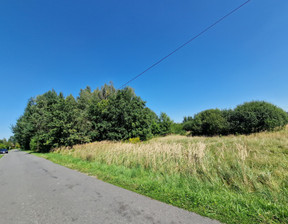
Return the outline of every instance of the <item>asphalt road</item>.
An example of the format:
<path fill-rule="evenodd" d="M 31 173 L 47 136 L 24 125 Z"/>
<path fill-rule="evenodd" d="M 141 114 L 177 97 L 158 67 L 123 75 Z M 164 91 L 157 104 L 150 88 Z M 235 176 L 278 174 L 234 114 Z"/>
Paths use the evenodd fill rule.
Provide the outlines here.
<path fill-rule="evenodd" d="M 147 224 L 151 223 L 164 224 L 197 223 L 201 224 L 220 223 L 190 212 L 168 205 L 101 181 L 95 178 L 61 166 L 44 159 L 20 151 L 14 150 L 0 159 L 0 224 L 64 224 L 68 223 L 91 224 L 106 224 L 131 223 L 136 224 L 140 223 Z"/>

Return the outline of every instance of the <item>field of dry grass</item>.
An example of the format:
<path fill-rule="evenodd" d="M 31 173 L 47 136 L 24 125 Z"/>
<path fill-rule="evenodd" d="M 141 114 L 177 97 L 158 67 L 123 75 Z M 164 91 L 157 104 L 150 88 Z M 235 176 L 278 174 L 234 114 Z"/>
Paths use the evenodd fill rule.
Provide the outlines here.
<path fill-rule="evenodd" d="M 74 146 L 73 148 L 59 148 L 50 153 L 38 155 L 65 166 L 75 169 L 111 183 L 165 202 L 226 223 L 288 223 L 288 128 L 275 132 L 259 133 L 247 136 L 203 137 L 170 136 L 155 138 L 149 141 L 136 143 L 118 142 L 110 142 L 106 141 Z"/>
<path fill-rule="evenodd" d="M 270 133 L 262 133 L 246 136 L 236 136 L 214 137 L 209 138 L 203 137 L 169 136 L 156 138 L 146 142 L 133 144 L 121 142 L 110 142 L 106 141 L 74 146 L 73 149 L 56 149 L 56 152 L 90 161 L 98 161 L 106 164 L 121 165 L 129 168 L 140 167 L 162 173 L 169 174 L 179 174 L 185 176 L 192 176 L 198 179 L 215 184 L 222 184 L 229 188 L 241 189 L 249 192 L 260 191 L 264 188 L 268 188 L 274 191 L 279 191 L 288 181 L 288 129 Z"/>

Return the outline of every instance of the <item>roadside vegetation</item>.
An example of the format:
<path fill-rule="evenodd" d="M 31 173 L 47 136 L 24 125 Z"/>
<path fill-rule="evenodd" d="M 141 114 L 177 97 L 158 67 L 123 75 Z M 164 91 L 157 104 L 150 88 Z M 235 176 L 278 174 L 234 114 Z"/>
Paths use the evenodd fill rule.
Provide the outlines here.
<path fill-rule="evenodd" d="M 53 148 L 64 146 L 71 147 L 74 145 L 106 140 L 119 141 L 128 140 L 134 138 L 145 141 L 158 136 L 164 136 L 168 134 L 188 134 L 194 136 L 208 136 L 238 134 L 248 134 L 282 129 L 288 122 L 288 115 L 284 110 L 272 104 L 261 101 L 256 101 L 248 102 L 238 106 L 233 110 L 227 110 L 211 109 L 203 111 L 193 116 L 184 117 L 183 123 L 174 123 L 167 114 L 161 113 L 159 116 L 146 106 L 146 102 L 134 93 L 133 89 L 129 87 L 118 90 L 110 83 L 94 90 L 89 87 L 80 90 L 79 96 L 75 98 L 71 95 L 66 97 L 61 93 L 57 93 L 53 90 L 33 98 L 30 98 L 23 114 L 12 128 L 14 134 L 13 138 L 23 149 L 41 152 L 48 152 Z"/>
<path fill-rule="evenodd" d="M 76 144 L 80 144 L 97 141 L 108 140 L 116 141 L 129 139 L 138 137 L 141 141 L 150 139 L 154 136 L 167 134 L 171 133 L 171 126 L 173 122 L 165 113 L 161 113 L 159 116 L 147 107 L 145 102 L 134 93 L 133 89 L 128 87 L 121 90 L 116 90 L 112 84 L 108 85 L 105 85 L 92 91 L 90 87 L 80 90 L 79 96 L 75 99 L 72 95 L 66 97 L 61 93 L 57 94 L 54 90 L 45 93 L 34 98 L 29 99 L 23 115 L 18 119 L 16 124 L 12 128 L 15 137 L 23 149 L 36 151 L 47 152 L 52 148 L 63 146 L 72 146 Z"/>
<path fill-rule="evenodd" d="M 4 155 L 0 155 L 0 160 L 3 156 Z"/>
<path fill-rule="evenodd" d="M 247 135 L 216 137 L 188 137 L 174 135 L 156 138 L 145 142 L 137 143 L 104 141 L 80 145 L 76 145 L 72 148 L 58 148 L 47 154 L 40 155 L 55 162 L 80 171 L 117 185 L 165 202 L 226 223 L 288 223 L 288 128 L 283 130 L 274 132 L 267 132 Z"/>
<path fill-rule="evenodd" d="M 106 181 L 182 208 L 228 223 L 288 223 L 288 115 L 284 110 L 270 103 L 262 101 L 246 102 L 230 110 L 209 109 L 192 116 L 184 117 L 183 123 L 174 123 L 165 112 L 158 115 L 146 106 L 145 102 L 129 87 L 117 91 L 111 84 L 93 90 L 89 87 L 80 91 L 79 95 L 75 99 L 72 95 L 66 96 L 52 90 L 29 100 L 24 112 L 13 127 L 14 141 L 20 144 L 22 149 L 36 152 L 40 155 L 55 162 L 94 176 Z"/>
<path fill-rule="evenodd" d="M 283 128 L 287 125 L 288 121 L 288 117 L 287 112 L 280 108 L 270 103 L 262 101 L 252 101 L 239 105 L 233 110 L 231 109 L 227 110 L 211 109 L 203 111 L 193 116 L 184 117 L 183 125 L 183 129 L 190 132 L 190 135 L 203 136 L 208 136 L 238 134 L 246 134 L 257 133 L 265 131 L 279 130 Z"/>
<path fill-rule="evenodd" d="M 0 149 L 7 149 L 20 148 L 20 146 L 17 142 L 16 144 L 16 138 L 15 140 L 14 136 L 10 137 L 7 141 L 5 138 L 1 139 L 0 140 Z"/>

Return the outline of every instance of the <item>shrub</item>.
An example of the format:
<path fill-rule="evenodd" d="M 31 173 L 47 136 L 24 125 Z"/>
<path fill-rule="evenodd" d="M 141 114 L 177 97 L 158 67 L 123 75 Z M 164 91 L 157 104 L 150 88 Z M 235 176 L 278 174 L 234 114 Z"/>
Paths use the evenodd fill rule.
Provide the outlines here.
<path fill-rule="evenodd" d="M 164 135 L 164 136 L 168 134 L 171 134 L 172 130 L 171 129 L 173 122 L 167 114 L 162 112 L 160 115 L 159 120 L 159 121 L 160 135 Z"/>
<path fill-rule="evenodd" d="M 154 136 L 164 136 L 172 133 L 172 128 L 173 122 L 167 114 L 162 112 L 159 117 L 157 117 L 152 121 L 151 126 L 151 131 Z"/>
<path fill-rule="evenodd" d="M 232 134 L 233 132 L 231 124 L 231 122 L 234 111 L 230 109 L 227 110 L 226 108 L 225 110 L 221 110 L 222 115 L 226 122 L 225 128 L 223 129 L 221 134 L 224 135 Z"/>
<path fill-rule="evenodd" d="M 35 137 L 33 137 L 30 142 L 30 149 L 33 151 L 38 151 L 39 149 L 38 139 Z"/>
<path fill-rule="evenodd" d="M 185 131 L 183 128 L 183 124 L 179 123 L 173 123 L 171 127 L 171 130 L 172 134 L 176 134 L 185 135 L 186 132 Z"/>
<path fill-rule="evenodd" d="M 230 116 L 231 129 L 233 133 L 247 134 L 264 131 L 269 131 L 283 128 L 288 122 L 288 116 L 286 112 L 282 109 L 272 104 L 262 101 L 251 101 L 253 102 L 248 102 L 241 105 L 237 106 L 233 112 L 231 118 Z"/>
<path fill-rule="evenodd" d="M 134 138 L 129 138 L 129 143 L 135 144 L 141 142 L 140 138 L 138 137 Z"/>
<path fill-rule="evenodd" d="M 262 101 L 251 101 L 238 106 L 233 110 L 226 110 L 212 109 L 203 111 L 195 115 L 194 118 L 190 117 L 185 117 L 183 123 L 183 130 L 190 131 L 192 135 L 203 135 L 210 136 L 217 135 L 240 134 L 247 134 L 265 131 L 271 131 L 276 129 L 280 129 L 284 127 L 288 124 L 288 114 L 282 109 L 272 104 Z"/>
<path fill-rule="evenodd" d="M 193 135 L 203 135 L 210 136 L 222 134 L 226 132 L 227 132 L 228 127 L 228 123 L 223 114 L 219 109 L 210 109 L 201 112 L 195 115 L 193 120 L 187 122 L 185 126 L 184 124 L 185 130 L 191 131 L 192 136 Z"/>

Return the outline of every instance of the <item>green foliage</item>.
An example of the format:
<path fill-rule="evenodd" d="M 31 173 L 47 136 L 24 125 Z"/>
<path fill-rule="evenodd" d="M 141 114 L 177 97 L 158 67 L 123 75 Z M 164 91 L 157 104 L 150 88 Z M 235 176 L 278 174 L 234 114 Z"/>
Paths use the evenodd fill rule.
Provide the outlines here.
<path fill-rule="evenodd" d="M 170 118 L 166 113 L 162 112 L 160 115 L 158 124 L 159 124 L 160 131 L 160 135 L 164 136 L 168 134 L 171 134 L 172 132 L 172 128 L 171 130 L 173 122 Z"/>
<path fill-rule="evenodd" d="M 36 136 L 34 137 L 30 140 L 30 144 L 29 145 L 31 150 L 34 151 L 39 151 L 39 143 L 37 137 Z"/>
<path fill-rule="evenodd" d="M 14 136 L 17 141 L 21 146 L 23 149 L 27 149 L 27 151 L 30 147 L 30 141 L 33 136 L 34 136 L 37 127 L 34 121 L 36 118 L 34 112 L 35 114 L 35 99 L 31 98 L 30 98 L 24 111 L 24 113 L 17 121 L 16 125 L 11 127 L 14 134 Z"/>
<path fill-rule="evenodd" d="M 138 137 L 134 138 L 129 138 L 128 142 L 134 144 L 141 142 L 140 138 Z"/>
<path fill-rule="evenodd" d="M 89 108 L 88 115 L 89 119 L 92 123 L 91 140 L 123 140 L 136 137 L 140 137 L 141 140 L 145 140 L 148 138 L 150 131 L 150 126 L 151 120 L 149 112 L 146 107 L 144 102 L 141 98 L 136 96 L 134 92 L 131 88 L 126 88 L 122 90 L 119 90 L 115 93 L 108 98 L 110 99 L 104 99 L 96 103 L 91 104 Z"/>
<path fill-rule="evenodd" d="M 192 135 L 204 135 L 209 136 L 218 135 L 224 133 L 227 129 L 228 123 L 222 113 L 219 109 L 211 109 L 199 113 L 194 116 L 193 120 L 187 121 L 185 127 L 184 125 L 185 130 L 190 130 Z"/>
<path fill-rule="evenodd" d="M 230 119 L 231 124 L 233 133 L 247 134 L 264 131 L 269 131 L 274 130 L 278 128 L 283 128 L 288 122 L 288 116 L 286 112 L 280 108 L 272 104 L 262 101 L 254 101 L 252 102 L 248 102 L 243 104 L 236 107 Z"/>
<path fill-rule="evenodd" d="M 280 108 L 272 104 L 262 101 L 253 101 L 238 106 L 233 110 L 226 110 L 212 109 L 201 112 L 195 115 L 194 118 L 190 117 L 185 117 L 183 123 L 183 129 L 190 132 L 193 135 L 203 135 L 210 136 L 217 135 L 240 134 L 247 134 L 265 131 L 269 131 L 285 127 L 288 123 L 288 116 L 286 112 Z"/>
<path fill-rule="evenodd" d="M 15 140 L 14 136 L 11 136 L 8 140 L 8 142 L 5 138 L 1 139 L 0 140 L 0 149 L 11 149 L 15 148 L 15 145 L 18 144 Z"/>
<path fill-rule="evenodd" d="M 7 141 L 4 137 L 4 139 L 0 140 L 0 149 L 6 149 L 7 147 Z"/>
<path fill-rule="evenodd" d="M 171 133 L 174 134 L 185 135 L 186 133 L 186 132 L 183 128 L 183 124 L 181 123 L 173 123 L 171 126 Z"/>
<path fill-rule="evenodd" d="M 193 127 L 192 128 L 193 124 L 193 120 L 191 121 L 192 120 L 184 122 L 182 124 L 183 130 L 187 131 L 185 132 L 191 131 Z"/>
<path fill-rule="evenodd" d="M 76 99 L 71 95 L 64 97 L 62 93 L 57 94 L 54 90 L 45 93 L 29 100 L 23 115 L 17 121 L 16 125 L 12 127 L 14 134 L 15 140 L 19 142 L 23 149 L 36 151 L 47 152 L 51 149 L 62 146 L 70 147 L 76 144 L 104 140 L 125 140 L 138 137 L 142 140 L 151 139 L 153 123 L 156 119 L 157 115 L 146 106 L 144 101 L 134 93 L 133 89 L 127 87 L 122 90 L 116 90 L 111 82 L 110 85 L 105 84 L 104 86 L 93 91 L 88 87 L 81 89 L 79 95 Z M 157 123 L 161 133 L 167 133 L 170 129 L 170 121 L 167 115 L 163 115 Z"/>
<path fill-rule="evenodd" d="M 151 128 L 152 134 L 155 136 L 164 136 L 172 133 L 172 128 L 173 122 L 167 114 L 162 112 L 159 117 L 157 117 L 152 121 Z"/>
<path fill-rule="evenodd" d="M 186 115 L 183 120 L 183 123 L 190 122 L 188 121 L 193 121 L 193 117 L 189 116 L 186 117 Z"/>

